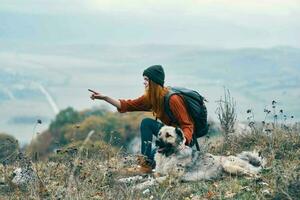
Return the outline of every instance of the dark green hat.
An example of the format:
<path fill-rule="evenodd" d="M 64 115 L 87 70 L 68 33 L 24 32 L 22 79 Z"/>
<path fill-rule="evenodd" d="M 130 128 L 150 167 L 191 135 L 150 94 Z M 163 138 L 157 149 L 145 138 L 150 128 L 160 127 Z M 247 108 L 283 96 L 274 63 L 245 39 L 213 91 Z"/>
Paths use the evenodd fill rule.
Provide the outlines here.
<path fill-rule="evenodd" d="M 163 69 L 161 65 L 154 65 L 152 66 L 151 66 L 144 70 L 143 75 L 143 76 L 147 76 L 149 79 L 158 84 L 162 86 L 164 85 L 165 74 Z"/>

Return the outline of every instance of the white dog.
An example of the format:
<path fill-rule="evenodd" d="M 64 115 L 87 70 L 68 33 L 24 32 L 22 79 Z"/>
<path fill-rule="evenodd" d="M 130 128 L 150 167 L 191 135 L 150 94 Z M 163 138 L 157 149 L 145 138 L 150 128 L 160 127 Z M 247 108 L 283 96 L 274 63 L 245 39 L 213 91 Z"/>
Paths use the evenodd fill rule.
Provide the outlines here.
<path fill-rule="evenodd" d="M 180 129 L 169 126 L 165 126 L 160 129 L 156 143 L 158 149 L 155 155 L 156 166 L 155 171 L 157 174 L 166 175 L 179 176 L 182 181 L 191 181 L 215 179 L 221 175 L 223 171 L 233 174 L 240 175 L 245 175 L 256 176 L 260 171 L 265 162 L 256 152 L 243 152 L 235 156 L 217 156 L 207 153 L 202 153 L 184 145 L 185 141 L 182 130 Z"/>
<path fill-rule="evenodd" d="M 188 181 L 209 180 L 218 178 L 225 172 L 232 174 L 254 176 L 258 175 L 265 163 L 264 159 L 259 156 L 257 152 L 243 152 L 235 156 L 217 156 L 207 153 L 202 153 L 191 148 L 185 145 L 185 139 L 181 129 L 168 126 L 163 126 L 160 130 L 156 141 L 157 151 L 154 158 L 156 163 L 155 172 L 155 179 L 150 179 L 138 185 L 137 188 L 142 189 L 148 186 L 155 184 L 164 180 L 168 177 L 174 177 L 179 180 L 184 181 Z"/>

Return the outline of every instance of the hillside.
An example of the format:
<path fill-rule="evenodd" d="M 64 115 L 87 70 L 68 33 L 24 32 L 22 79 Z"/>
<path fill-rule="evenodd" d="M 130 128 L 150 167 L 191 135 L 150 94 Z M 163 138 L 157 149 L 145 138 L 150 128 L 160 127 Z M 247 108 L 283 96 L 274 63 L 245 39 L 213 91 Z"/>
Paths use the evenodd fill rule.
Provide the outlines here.
<path fill-rule="evenodd" d="M 22 199 L 26 198 L 39 199 L 194 199 L 297 199 L 300 194 L 300 167 L 300 130 L 299 123 L 285 125 L 277 123 L 272 125 L 272 121 L 264 122 L 274 127 L 267 130 L 264 126 L 251 124 L 251 133 L 231 134 L 225 141 L 222 135 L 213 136 L 209 135 L 201 140 L 201 150 L 216 155 L 234 155 L 245 150 L 250 151 L 256 150 L 266 159 L 267 164 L 258 177 L 249 177 L 224 174 L 220 179 L 208 181 L 201 181 L 193 183 L 184 183 L 171 179 L 159 185 L 140 190 L 134 188 L 138 181 L 127 184 L 118 182 L 119 178 L 129 176 L 123 173 L 123 169 L 137 164 L 136 155 L 129 155 L 122 144 L 125 144 L 128 137 L 133 137 L 136 133 L 140 119 L 142 115 L 138 113 L 134 115 L 120 115 L 101 110 L 77 112 L 70 107 L 60 113 L 51 124 L 48 130 L 43 133 L 28 147 L 26 155 L 32 155 L 27 158 L 20 158 L 18 162 L 8 165 L 0 165 L 0 198 L 7 199 Z M 11 182 L 14 169 L 19 166 L 23 166 L 28 164 L 38 176 L 29 184 L 17 186 Z"/>

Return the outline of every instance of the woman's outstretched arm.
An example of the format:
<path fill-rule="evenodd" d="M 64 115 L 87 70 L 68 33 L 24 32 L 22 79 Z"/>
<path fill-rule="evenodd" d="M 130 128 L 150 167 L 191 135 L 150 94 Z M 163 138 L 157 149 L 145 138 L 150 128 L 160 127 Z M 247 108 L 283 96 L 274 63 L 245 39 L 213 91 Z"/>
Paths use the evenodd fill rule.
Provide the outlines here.
<path fill-rule="evenodd" d="M 118 109 L 121 109 L 121 105 L 120 100 L 117 100 L 113 98 L 102 94 L 98 92 L 94 91 L 90 89 L 88 90 L 92 93 L 90 97 L 92 100 L 99 99 L 99 100 L 103 100 L 109 103 L 114 106 Z"/>

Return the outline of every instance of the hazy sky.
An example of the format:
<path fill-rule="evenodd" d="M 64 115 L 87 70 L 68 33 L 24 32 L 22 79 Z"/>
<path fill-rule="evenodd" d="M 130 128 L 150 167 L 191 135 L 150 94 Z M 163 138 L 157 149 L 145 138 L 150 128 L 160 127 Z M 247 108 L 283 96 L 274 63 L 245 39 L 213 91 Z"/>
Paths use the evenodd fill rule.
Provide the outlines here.
<path fill-rule="evenodd" d="M 2 0 L 0 7 L 0 42 L 35 43 L 59 43 L 124 44 L 185 44 L 200 45 L 206 47 L 238 48 L 243 47 L 268 47 L 280 45 L 286 45 L 300 47 L 300 42 L 298 38 L 300 34 L 300 0 L 294 0 L 186 0 L 182 1 L 166 0 L 162 1 L 136 0 L 83 0 Z"/>

